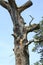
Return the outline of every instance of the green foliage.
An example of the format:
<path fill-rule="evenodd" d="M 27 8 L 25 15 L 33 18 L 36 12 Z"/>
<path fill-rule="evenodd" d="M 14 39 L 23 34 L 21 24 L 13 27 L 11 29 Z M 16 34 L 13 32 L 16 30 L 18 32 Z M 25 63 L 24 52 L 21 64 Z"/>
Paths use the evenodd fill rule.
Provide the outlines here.
<path fill-rule="evenodd" d="M 39 65 L 39 62 L 35 62 L 37 63 L 34 63 L 34 65 Z"/>
<path fill-rule="evenodd" d="M 35 52 L 37 51 L 39 53 L 41 54 L 40 61 L 35 63 L 34 65 L 43 65 L 43 42 L 39 42 L 39 43 L 34 43 L 35 44 L 35 47 L 31 50 Z M 38 30 L 33 31 L 37 34 L 34 36 L 35 39 L 42 40 L 43 39 L 43 20 L 40 21 L 40 29 Z M 39 62 L 41 62 L 39 63 Z M 40 64 L 40 63 L 42 63 Z"/>
<path fill-rule="evenodd" d="M 34 63 L 34 65 L 43 65 L 43 64 L 39 62 L 35 62 L 37 63 Z"/>

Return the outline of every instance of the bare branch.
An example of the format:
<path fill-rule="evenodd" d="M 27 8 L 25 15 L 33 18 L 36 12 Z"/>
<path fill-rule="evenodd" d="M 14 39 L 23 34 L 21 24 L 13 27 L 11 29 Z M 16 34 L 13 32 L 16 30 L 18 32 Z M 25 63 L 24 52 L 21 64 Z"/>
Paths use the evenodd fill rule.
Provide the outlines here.
<path fill-rule="evenodd" d="M 30 27 L 31 23 L 34 19 L 31 15 L 30 15 L 28 15 L 32 18 L 29 24 Z"/>
<path fill-rule="evenodd" d="M 32 2 L 31 1 L 27 1 L 25 4 L 18 8 L 19 13 L 20 13 L 29 7 L 32 6 Z"/>
<path fill-rule="evenodd" d="M 34 24 L 30 26 L 25 26 L 27 33 L 29 32 L 33 32 L 32 31 L 40 29 L 40 25 L 38 24 Z"/>
<path fill-rule="evenodd" d="M 43 42 L 43 39 L 39 40 L 41 39 L 34 39 L 33 43 L 34 42 L 38 42 L 36 43 Z"/>
<path fill-rule="evenodd" d="M 26 46 L 32 43 L 33 42 L 35 41 L 33 39 L 29 41 L 25 44 Z"/>
<path fill-rule="evenodd" d="M 42 42 L 43 42 L 43 39 L 39 40 L 40 39 L 33 39 L 29 41 L 25 44 L 27 45 L 31 44 L 33 42 L 37 43 Z"/>
<path fill-rule="evenodd" d="M 0 5 L 7 9 L 8 10 L 10 10 L 10 6 L 8 2 L 1 0 L 0 3 Z"/>

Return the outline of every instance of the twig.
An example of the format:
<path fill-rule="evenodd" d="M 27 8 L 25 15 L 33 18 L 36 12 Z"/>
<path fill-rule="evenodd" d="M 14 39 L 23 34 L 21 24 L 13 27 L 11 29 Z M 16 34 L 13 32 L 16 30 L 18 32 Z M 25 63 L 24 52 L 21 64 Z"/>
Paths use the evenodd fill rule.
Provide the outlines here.
<path fill-rule="evenodd" d="M 29 24 L 30 27 L 31 23 L 34 19 L 31 15 L 30 15 L 28 15 L 32 18 Z"/>

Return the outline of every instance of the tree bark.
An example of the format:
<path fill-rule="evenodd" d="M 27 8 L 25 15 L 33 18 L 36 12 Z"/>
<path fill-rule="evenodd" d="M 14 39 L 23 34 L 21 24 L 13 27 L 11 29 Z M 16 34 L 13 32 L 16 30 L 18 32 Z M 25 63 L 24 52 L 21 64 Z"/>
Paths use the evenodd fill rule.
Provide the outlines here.
<path fill-rule="evenodd" d="M 9 11 L 13 24 L 13 32 L 15 32 L 11 35 L 14 37 L 14 49 L 13 50 L 15 54 L 16 65 L 30 65 L 29 60 L 29 56 L 28 45 L 25 44 L 28 42 L 27 38 L 27 34 L 30 32 L 34 31 L 36 28 L 36 30 L 40 28 L 39 24 L 34 24 L 30 26 L 25 26 L 25 23 L 21 15 L 20 14 L 23 10 L 24 12 L 24 10 L 32 5 L 32 2 L 30 1 L 26 2 L 23 6 L 19 7 L 18 8 L 15 2 L 15 0 L 8 0 L 8 2 L 6 2 L 2 0 L 0 1 L 0 5 L 7 9 Z"/>

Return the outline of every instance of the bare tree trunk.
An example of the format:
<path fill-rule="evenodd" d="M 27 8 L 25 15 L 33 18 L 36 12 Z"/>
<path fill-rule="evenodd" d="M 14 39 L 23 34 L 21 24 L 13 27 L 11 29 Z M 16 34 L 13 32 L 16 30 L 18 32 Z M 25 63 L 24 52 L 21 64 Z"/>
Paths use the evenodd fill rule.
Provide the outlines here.
<path fill-rule="evenodd" d="M 24 12 L 24 10 L 32 5 L 32 2 L 30 1 L 26 2 L 23 6 L 19 7 L 18 8 L 15 2 L 15 0 L 8 0 L 8 2 L 6 2 L 2 0 L 0 1 L 0 5 L 6 8 L 9 12 L 12 19 L 13 25 L 13 32 L 15 33 L 12 34 L 14 38 L 14 49 L 13 50 L 15 54 L 16 65 L 30 65 L 29 60 L 29 54 L 28 50 L 28 46 L 27 42 L 28 44 L 27 36 L 28 32 L 31 32 L 36 29 L 39 29 L 39 24 L 34 24 L 30 26 L 25 26 L 25 23 L 21 15 L 20 14 L 23 10 Z M 30 42 L 29 43 L 30 45 Z"/>

